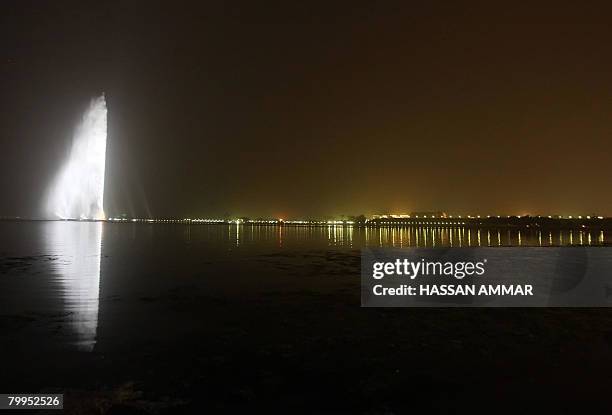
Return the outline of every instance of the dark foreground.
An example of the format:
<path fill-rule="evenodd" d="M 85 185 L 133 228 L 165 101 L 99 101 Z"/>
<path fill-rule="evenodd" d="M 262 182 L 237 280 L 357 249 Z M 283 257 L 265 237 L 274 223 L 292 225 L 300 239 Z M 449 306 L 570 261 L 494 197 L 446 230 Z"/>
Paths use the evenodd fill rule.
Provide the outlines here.
<path fill-rule="evenodd" d="M 98 321 L 92 350 L 78 349 L 72 322 L 76 312 L 63 301 L 36 303 L 44 296 L 42 287 L 53 269 L 48 263 L 65 260 L 56 252 L 5 245 L 0 266 L 3 299 L 0 326 L 2 365 L 1 392 L 65 392 L 65 413 L 97 414 L 142 413 L 158 414 L 261 411 L 295 413 L 412 413 L 423 407 L 434 413 L 481 409 L 499 413 L 553 411 L 564 413 L 587 408 L 607 411 L 612 380 L 612 313 L 607 309 L 364 309 L 359 307 L 359 251 L 351 247 L 292 244 L 271 248 L 262 244 L 231 246 L 208 236 L 170 233 L 130 235 L 105 227 L 102 252 Z M 30 254 L 15 257 L 14 250 Z"/>

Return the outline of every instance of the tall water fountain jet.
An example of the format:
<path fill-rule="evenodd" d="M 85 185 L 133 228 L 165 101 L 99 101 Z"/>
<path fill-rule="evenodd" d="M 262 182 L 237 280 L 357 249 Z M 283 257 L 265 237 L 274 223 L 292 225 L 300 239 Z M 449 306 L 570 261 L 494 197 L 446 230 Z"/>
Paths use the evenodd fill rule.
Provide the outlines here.
<path fill-rule="evenodd" d="M 47 208 L 50 216 L 54 218 L 65 219 L 105 219 L 103 207 L 107 129 L 107 112 L 105 96 L 103 95 L 92 100 L 75 132 L 70 152 L 55 181 L 49 191 Z"/>

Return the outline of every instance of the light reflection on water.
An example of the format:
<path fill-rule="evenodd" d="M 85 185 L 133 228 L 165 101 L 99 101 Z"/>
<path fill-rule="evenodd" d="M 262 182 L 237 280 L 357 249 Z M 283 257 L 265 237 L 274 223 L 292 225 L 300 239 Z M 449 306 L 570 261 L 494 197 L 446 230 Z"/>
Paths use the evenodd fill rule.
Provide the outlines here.
<path fill-rule="evenodd" d="M 365 228 L 340 226 L 336 225 L 316 227 L 288 226 L 232 225 L 193 226 L 185 225 L 204 238 L 217 238 L 222 234 L 227 235 L 224 242 L 234 246 L 266 244 L 275 245 L 279 248 L 308 244 L 324 244 L 331 247 L 345 247 L 358 249 L 362 247 L 469 247 L 520 246 L 565 246 L 572 245 L 595 246 L 609 243 L 603 230 L 548 230 L 516 228 L 510 229 L 503 229 L 459 227 L 369 227 Z M 220 226 L 224 231 L 219 231 Z"/>
<path fill-rule="evenodd" d="M 609 235 L 601 230 L 574 229 L 566 230 L 469 228 L 465 227 L 396 227 L 364 228 L 333 225 L 317 227 L 293 226 L 149 224 L 134 224 L 79 222 L 33 222 L 29 223 L 0 223 L 0 252 L 4 253 L 6 263 L 10 262 L 9 256 L 23 257 L 23 263 L 32 262 L 32 268 L 11 268 L 0 282 L 0 307 L 5 309 L 0 313 L 32 315 L 34 311 L 45 311 L 54 322 L 55 309 L 61 309 L 65 326 L 61 333 L 47 332 L 45 339 L 63 335 L 61 342 L 77 346 L 82 350 L 91 351 L 96 346 L 100 317 L 100 295 L 110 298 L 114 295 L 127 296 L 131 285 L 126 283 L 132 280 L 117 277 L 124 274 L 136 278 L 153 275 L 156 288 L 167 275 L 169 288 L 178 281 L 173 278 L 177 275 L 208 272 L 219 265 L 215 260 L 238 264 L 237 260 L 281 250 L 302 259 L 302 252 L 335 249 L 356 250 L 369 247 L 463 247 L 596 245 L 610 244 Z M 148 284 L 132 285 L 146 291 Z M 106 259 L 101 270 L 101 256 Z M 48 291 L 36 291 L 46 287 Z"/>
<path fill-rule="evenodd" d="M 163 240 L 170 237 L 173 241 L 181 240 L 188 244 L 206 243 L 210 246 L 241 248 L 253 247 L 282 249 L 330 247 L 359 249 L 363 247 L 484 247 L 507 246 L 565 246 L 572 245 L 593 246 L 610 244 L 609 235 L 602 230 L 575 229 L 571 230 L 549 230 L 522 228 L 477 228 L 460 226 L 454 227 L 428 227 L 424 226 L 404 227 L 350 227 L 338 225 L 309 227 L 305 226 L 225 225 L 142 224 L 106 224 L 105 229 L 113 235 L 130 235 L 131 239 L 152 240 Z"/>
<path fill-rule="evenodd" d="M 481 247 L 508 246 L 554 246 L 577 245 L 601 245 L 606 242 L 604 231 L 572 230 L 559 230 L 551 231 L 516 229 L 484 229 L 460 227 L 455 228 L 439 227 L 405 227 L 401 228 L 390 228 L 356 229 L 356 233 L 366 235 L 358 241 L 350 241 L 350 243 L 370 247 Z M 579 236 L 578 240 L 574 241 L 574 234 Z"/>
<path fill-rule="evenodd" d="M 74 343 L 78 348 L 87 351 L 93 350 L 96 340 L 98 321 L 100 282 L 100 269 L 103 223 L 73 222 L 51 222 L 45 229 L 45 240 L 49 254 L 57 256 L 58 260 L 52 262 L 51 269 L 61 286 L 61 294 L 64 304 L 64 312 L 68 314 L 68 323 L 76 339 Z"/>

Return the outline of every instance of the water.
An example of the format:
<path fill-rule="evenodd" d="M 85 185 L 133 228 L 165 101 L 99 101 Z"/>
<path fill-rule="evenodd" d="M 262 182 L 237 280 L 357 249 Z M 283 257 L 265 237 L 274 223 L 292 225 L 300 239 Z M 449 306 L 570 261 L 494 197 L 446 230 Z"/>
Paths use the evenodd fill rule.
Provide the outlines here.
<path fill-rule="evenodd" d="M 107 111 L 105 97 L 103 95 L 92 100 L 75 132 L 71 149 L 58 175 L 48 191 L 47 209 L 49 218 L 74 219 L 101 219 L 105 217 L 103 208 L 107 131 Z"/>
<path fill-rule="evenodd" d="M 43 339 L 49 343 L 57 342 L 81 350 L 92 351 L 97 343 L 100 305 L 106 299 L 131 295 L 142 299 L 165 295 L 164 290 L 180 289 L 186 283 L 202 283 L 194 275 L 224 274 L 227 280 L 233 278 L 232 272 L 244 264 L 252 265 L 253 278 L 262 274 L 269 275 L 270 258 L 275 272 L 286 270 L 286 278 L 298 278 L 305 274 L 319 272 L 317 267 L 336 274 L 334 256 L 338 257 L 341 271 L 345 260 L 348 264 L 344 278 L 358 277 L 359 248 L 372 247 L 450 247 L 598 245 L 609 243 L 602 231 L 568 230 L 543 232 L 537 230 L 409 227 L 405 228 L 366 228 L 335 226 L 318 227 L 209 225 L 200 226 L 180 225 L 45 221 L 39 222 L 0 222 L 2 266 L 2 306 L 4 314 L 25 315 L 45 313 L 62 317 L 62 335 Z M 298 285 L 304 283 L 297 280 L 289 282 Z M 254 281 L 241 282 L 249 285 Z"/>
<path fill-rule="evenodd" d="M 0 352 L 9 357 L 3 365 L 2 390 L 30 391 L 65 390 L 71 402 L 106 402 L 111 406 L 117 404 L 117 397 L 159 412 L 205 400 L 219 410 L 252 406 L 315 409 L 325 400 L 331 409 L 400 408 L 406 387 L 420 395 L 451 402 L 447 393 L 471 395 L 475 384 L 485 390 L 492 385 L 490 366 L 504 377 L 509 391 L 522 391 L 525 373 L 534 373 L 535 382 L 555 379 L 550 395 L 566 388 L 577 394 L 571 376 L 590 380 L 586 384 L 604 385 L 612 365 L 610 353 L 612 315 L 606 310 L 405 310 L 361 309 L 359 294 L 360 248 L 382 246 L 411 247 L 527 245 L 536 246 L 609 243 L 608 235 L 581 230 L 546 233 L 519 230 L 416 228 L 281 227 L 221 225 L 203 226 L 85 222 L 0 222 Z M 547 386 L 525 393 L 546 393 Z"/>
<path fill-rule="evenodd" d="M 217 244 L 228 248 L 263 249 L 358 249 L 372 247 L 431 247 L 485 247 L 508 246 L 595 246 L 611 244 L 610 234 L 602 230 L 575 229 L 571 230 L 548 230 L 505 228 L 496 229 L 492 228 L 448 227 L 390 227 L 368 228 L 337 226 L 320 226 L 316 227 L 300 226 L 214 225 L 146 225 L 114 224 L 118 226 L 128 226 L 132 233 L 148 233 L 159 238 L 183 238 L 186 243 L 193 243 Z"/>

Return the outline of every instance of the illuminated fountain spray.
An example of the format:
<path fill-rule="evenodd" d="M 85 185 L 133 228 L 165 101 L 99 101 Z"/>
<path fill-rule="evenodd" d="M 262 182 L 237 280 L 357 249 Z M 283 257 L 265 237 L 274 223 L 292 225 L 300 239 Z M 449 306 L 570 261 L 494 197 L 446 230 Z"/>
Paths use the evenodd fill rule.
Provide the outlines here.
<path fill-rule="evenodd" d="M 103 95 L 92 100 L 74 134 L 71 150 L 66 161 L 50 189 L 48 201 L 48 212 L 51 217 L 62 219 L 104 219 L 103 201 L 104 191 L 105 163 L 107 132 L 107 111 L 105 97 Z"/>

